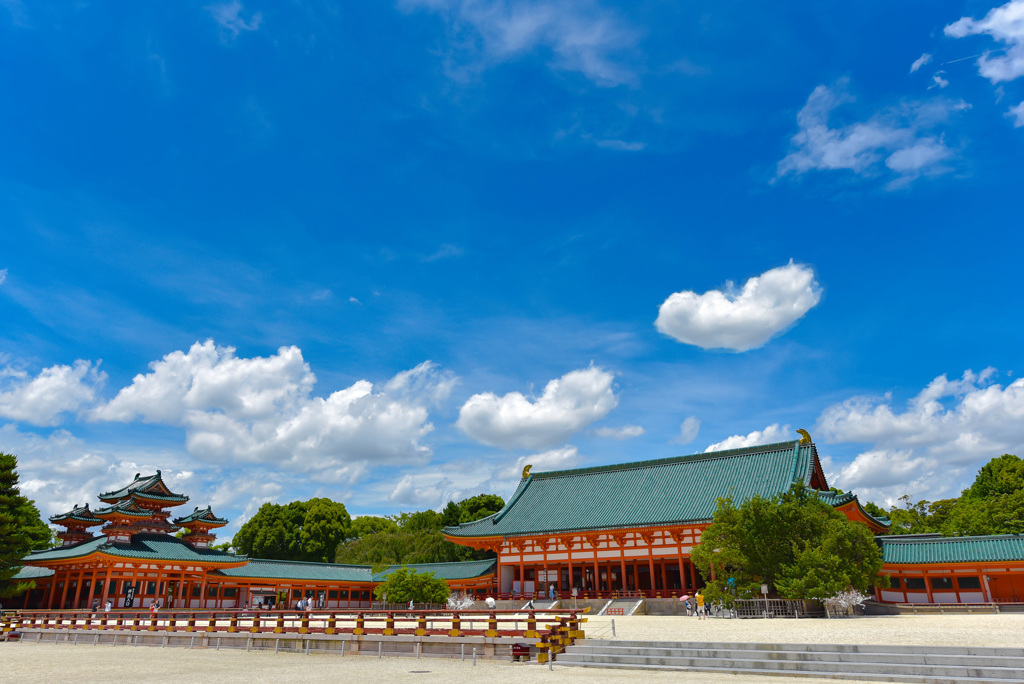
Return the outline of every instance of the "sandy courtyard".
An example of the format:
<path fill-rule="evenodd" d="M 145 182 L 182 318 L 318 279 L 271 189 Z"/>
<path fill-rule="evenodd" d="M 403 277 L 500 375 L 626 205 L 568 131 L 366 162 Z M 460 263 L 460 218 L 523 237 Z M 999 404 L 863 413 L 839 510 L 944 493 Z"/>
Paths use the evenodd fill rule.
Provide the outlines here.
<path fill-rule="evenodd" d="M 199 650 L 175 648 L 12 643 L 0 645 L 0 682 L 39 683 L 66 682 L 108 684 L 113 681 L 177 684 L 192 682 L 243 683 L 262 682 L 417 681 L 476 682 L 613 682 L 617 681 L 748 682 L 778 683 L 779 677 L 744 677 L 721 675 L 587 669 L 554 666 L 552 671 L 538 665 L 479 660 L 475 668 L 470 662 L 433 658 L 377 658 L 370 656 L 303 655 L 287 653 Z M 882 643 L 1024 647 L 1024 614 L 994 615 L 896 616 L 827 620 L 698 620 L 683 617 L 641 616 L 615 619 L 617 639 L 656 641 L 746 641 L 788 643 Z M 589 635 L 610 631 L 610 619 L 594 618 L 586 626 Z M 809 684 L 834 680 L 798 679 Z"/>

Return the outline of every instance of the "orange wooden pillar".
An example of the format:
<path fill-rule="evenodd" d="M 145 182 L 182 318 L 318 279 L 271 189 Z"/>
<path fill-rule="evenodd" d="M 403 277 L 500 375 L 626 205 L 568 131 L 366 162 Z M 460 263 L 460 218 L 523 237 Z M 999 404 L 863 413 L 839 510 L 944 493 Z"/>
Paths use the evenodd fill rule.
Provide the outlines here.
<path fill-rule="evenodd" d="M 101 600 L 102 607 L 105 607 L 108 600 L 112 573 L 112 569 L 107 566 L 104 578 L 103 590 Z"/>
<path fill-rule="evenodd" d="M 620 537 L 617 541 L 619 546 L 620 554 L 620 590 L 623 592 L 627 591 L 626 570 L 625 557 L 624 553 L 625 547 L 625 541 L 624 537 Z"/>
<path fill-rule="evenodd" d="M 655 592 L 656 588 L 654 565 L 653 556 L 653 549 L 652 545 L 653 537 L 646 539 L 648 555 L 649 576 L 650 592 Z"/>
<path fill-rule="evenodd" d="M 543 561 L 544 581 L 542 584 L 538 579 L 535 584 L 535 589 L 540 592 L 543 597 L 547 597 L 548 571 L 549 565 L 547 552 L 549 540 L 546 539 L 539 542 L 543 556 Z"/>
<path fill-rule="evenodd" d="M 526 591 L 525 580 L 525 562 L 524 560 L 526 544 L 524 540 L 518 548 L 520 557 L 519 570 L 520 594 L 525 595 Z"/>
<path fill-rule="evenodd" d="M 566 547 L 567 551 L 567 557 L 569 572 L 569 588 L 570 594 L 574 586 L 574 569 L 572 559 L 573 542 L 571 537 L 562 541 Z"/>
<path fill-rule="evenodd" d="M 60 567 L 58 568 L 52 577 L 49 594 L 46 603 L 47 610 L 52 610 L 59 576 Z"/>

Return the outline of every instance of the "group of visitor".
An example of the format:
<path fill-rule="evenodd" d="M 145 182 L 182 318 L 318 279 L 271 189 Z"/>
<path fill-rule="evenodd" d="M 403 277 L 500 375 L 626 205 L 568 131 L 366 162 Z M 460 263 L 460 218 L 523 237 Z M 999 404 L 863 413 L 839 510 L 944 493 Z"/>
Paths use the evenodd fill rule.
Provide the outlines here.
<path fill-rule="evenodd" d="M 688 616 L 695 616 L 699 619 L 707 619 L 707 609 L 705 597 L 699 589 L 693 597 L 684 594 L 680 599 L 684 604 Z"/>

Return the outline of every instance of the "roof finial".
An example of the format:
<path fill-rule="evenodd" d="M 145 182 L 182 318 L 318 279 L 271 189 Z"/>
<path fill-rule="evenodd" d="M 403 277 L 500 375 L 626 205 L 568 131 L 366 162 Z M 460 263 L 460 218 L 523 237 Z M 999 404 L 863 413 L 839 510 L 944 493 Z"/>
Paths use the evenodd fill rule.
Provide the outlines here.
<path fill-rule="evenodd" d="M 797 432 L 802 435 L 800 442 L 800 444 L 811 444 L 812 440 L 811 436 L 807 430 L 801 429 L 796 429 Z"/>
<path fill-rule="evenodd" d="M 522 476 L 524 479 L 528 477 L 529 477 L 530 471 L 532 467 L 532 463 L 531 465 L 526 465 L 523 470 Z"/>
<path fill-rule="evenodd" d="M 136 480 L 140 479 L 141 473 L 136 473 L 135 477 L 135 481 Z"/>
<path fill-rule="evenodd" d="M 159 477 L 161 476 L 161 470 L 157 469 L 156 472 L 156 476 Z"/>

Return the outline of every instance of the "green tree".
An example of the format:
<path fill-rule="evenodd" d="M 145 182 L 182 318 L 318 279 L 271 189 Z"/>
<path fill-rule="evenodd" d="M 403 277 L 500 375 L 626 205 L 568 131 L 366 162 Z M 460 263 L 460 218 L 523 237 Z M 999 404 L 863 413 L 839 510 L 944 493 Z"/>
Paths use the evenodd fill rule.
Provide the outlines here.
<path fill-rule="evenodd" d="M 315 498 L 304 502 L 294 502 L 284 505 L 267 503 L 262 505 L 255 515 L 243 525 L 233 538 L 232 545 L 238 552 L 256 558 L 320 562 L 331 562 L 334 558 L 338 547 L 350 535 L 351 519 L 344 505 L 325 498 Z"/>
<path fill-rule="evenodd" d="M 393 519 L 388 517 L 366 516 L 360 516 L 353 519 L 350 530 L 350 538 L 359 538 L 370 534 L 374 534 L 380 532 L 390 532 L 398 529 L 397 523 Z"/>
<path fill-rule="evenodd" d="M 889 512 L 884 509 L 873 502 L 868 501 L 863 504 L 864 509 L 871 515 L 876 518 L 886 518 L 889 516 Z"/>
<path fill-rule="evenodd" d="M 505 503 L 502 497 L 492 494 L 482 494 L 463 500 L 460 504 L 460 514 L 458 522 L 461 524 L 475 521 L 493 514 L 499 511 L 504 507 Z"/>
<path fill-rule="evenodd" d="M 496 557 L 493 552 L 476 550 L 450 542 L 444 537 L 443 528 L 455 524 L 451 521 L 470 522 L 500 510 L 504 505 L 503 499 L 497 495 L 481 494 L 457 503 L 449 502 L 440 514 L 432 510 L 401 513 L 393 518 L 360 517 L 353 521 L 353 531 L 349 540 L 337 549 L 336 563 L 370 565 L 377 569 L 391 565 L 395 565 L 476 560 Z"/>
<path fill-rule="evenodd" d="M 901 506 L 894 506 L 888 514 L 893 523 L 890 532 L 895 534 L 916 533 L 940 533 L 947 536 L 962 536 L 1024 533 L 1024 460 L 1009 454 L 1004 454 L 991 460 L 981 468 L 972 485 L 961 493 L 960 497 L 932 502 L 925 500 L 914 502 L 906 495 L 900 498 Z"/>
<path fill-rule="evenodd" d="M 690 553 L 707 584 L 706 594 L 710 600 L 730 603 L 734 598 L 744 598 L 759 594 L 760 584 L 767 584 L 785 598 L 825 598 L 851 586 L 864 592 L 877 581 L 882 565 L 881 552 L 867 527 L 848 520 L 801 483 L 795 483 L 790 490 L 770 498 L 755 496 L 737 507 L 730 498 L 719 499 L 713 523 L 703 532 L 701 542 Z"/>
<path fill-rule="evenodd" d="M 33 501 L 21 495 L 17 470 L 17 456 L 0 452 L 0 598 L 15 596 L 36 586 L 33 582 L 16 582 L 12 579 L 22 567 L 20 561 L 32 550 L 45 549 L 52 545 L 52 531 L 42 520 L 40 514 Z"/>
<path fill-rule="evenodd" d="M 407 603 L 411 601 L 418 603 L 445 603 L 450 595 L 450 590 L 447 584 L 443 579 L 435 578 L 432 572 L 420 573 L 402 566 L 390 573 L 381 584 L 374 588 L 374 595 L 380 600 L 386 600 L 392 603 Z"/>

